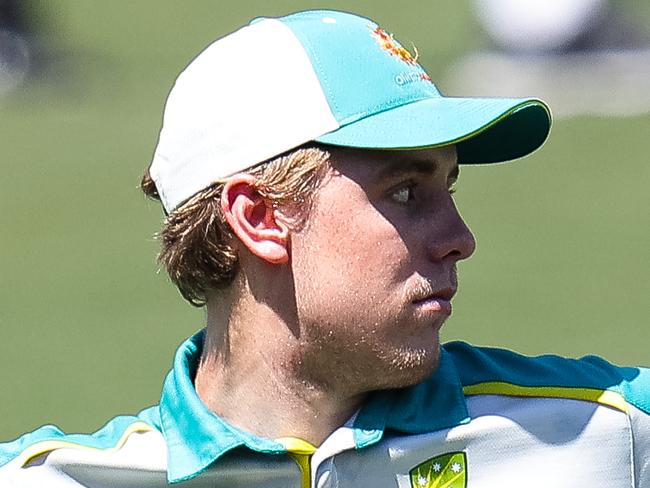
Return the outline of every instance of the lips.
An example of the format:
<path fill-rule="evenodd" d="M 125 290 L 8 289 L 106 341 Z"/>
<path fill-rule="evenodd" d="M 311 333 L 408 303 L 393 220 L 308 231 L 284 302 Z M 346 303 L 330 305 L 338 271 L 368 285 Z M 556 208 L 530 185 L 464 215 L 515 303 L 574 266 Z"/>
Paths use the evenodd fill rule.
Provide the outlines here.
<path fill-rule="evenodd" d="M 451 315 L 452 311 L 452 305 L 450 300 L 440 298 L 436 298 L 432 297 L 432 298 L 416 302 L 415 303 L 416 307 L 421 311 L 438 314 Z"/>
<path fill-rule="evenodd" d="M 439 299 L 447 301 L 450 301 L 456 293 L 456 287 L 446 287 L 435 290 L 429 289 L 421 291 L 412 301 L 415 303 L 426 301 L 433 299 Z"/>
<path fill-rule="evenodd" d="M 420 310 L 432 313 L 438 313 L 446 315 L 451 315 L 452 311 L 451 301 L 456 292 L 455 287 L 447 287 L 420 294 L 419 297 L 411 302 Z"/>

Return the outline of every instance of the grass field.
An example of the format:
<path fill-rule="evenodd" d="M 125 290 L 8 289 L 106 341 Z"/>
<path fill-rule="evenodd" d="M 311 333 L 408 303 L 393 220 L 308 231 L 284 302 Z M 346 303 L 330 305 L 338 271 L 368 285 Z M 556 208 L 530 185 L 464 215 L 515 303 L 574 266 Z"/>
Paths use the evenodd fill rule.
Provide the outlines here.
<path fill-rule="evenodd" d="M 176 345 L 203 324 L 203 313 L 184 304 L 155 263 L 157 244 L 151 236 L 160 227 L 161 210 L 140 196 L 137 185 L 155 147 L 164 99 L 178 72 L 203 45 L 259 14 L 273 15 L 324 5 L 320 2 L 239 2 L 176 1 L 93 2 L 58 0 L 42 4 L 53 40 L 47 45 L 58 56 L 49 81 L 36 83 L 11 98 L 0 99 L 0 374 L 0 439 L 7 439 L 45 423 L 55 423 L 69 431 L 89 431 L 117 413 L 132 413 L 158 401 L 159 389 Z M 574 356 L 595 352 L 619 363 L 649 364 L 648 306 L 650 261 L 650 116 L 630 118 L 576 118 L 557 122 L 546 147 L 519 164 L 464 168 L 456 198 L 478 241 L 478 253 L 460 268 L 461 290 L 443 337 L 512 348 L 530 354 L 553 352 Z M 465 2 L 447 0 L 428 2 L 327 2 L 327 6 L 351 10 L 373 17 L 405 43 L 415 42 L 433 79 L 453 58 L 483 43 Z"/>

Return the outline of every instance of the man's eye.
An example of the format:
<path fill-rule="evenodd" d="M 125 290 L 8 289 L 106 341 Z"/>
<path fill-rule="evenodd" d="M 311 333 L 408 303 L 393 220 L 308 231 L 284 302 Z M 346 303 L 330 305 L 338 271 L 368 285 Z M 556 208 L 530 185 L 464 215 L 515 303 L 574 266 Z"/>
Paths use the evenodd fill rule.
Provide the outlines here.
<path fill-rule="evenodd" d="M 394 200 L 400 203 L 405 204 L 410 201 L 414 200 L 414 186 L 406 186 L 408 187 L 403 187 L 394 191 L 391 196 Z"/>

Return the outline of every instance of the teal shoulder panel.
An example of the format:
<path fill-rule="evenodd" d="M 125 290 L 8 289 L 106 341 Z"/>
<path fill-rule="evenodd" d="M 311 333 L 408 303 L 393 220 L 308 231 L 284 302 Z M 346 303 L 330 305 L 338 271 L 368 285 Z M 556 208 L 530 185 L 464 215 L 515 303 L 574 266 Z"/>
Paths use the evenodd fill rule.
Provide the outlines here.
<path fill-rule="evenodd" d="M 549 387 L 588 388 L 606 390 L 618 393 L 628 402 L 650 415 L 650 369 L 638 367 L 620 367 L 596 356 L 587 356 L 577 359 L 567 358 L 555 355 L 546 355 L 531 357 L 522 355 L 509 350 L 486 347 L 478 347 L 462 342 L 452 342 L 444 344 L 444 349 L 452 355 L 463 386 L 469 386 L 489 382 L 504 382 L 527 387 Z"/>
<path fill-rule="evenodd" d="M 8 463 L 36 444 L 45 442 L 58 441 L 85 447 L 100 449 L 106 449 L 117 446 L 126 431 L 136 423 L 144 422 L 155 430 L 160 430 L 160 418 L 157 406 L 144 410 L 137 416 L 116 416 L 95 433 L 89 434 L 66 434 L 54 425 L 46 425 L 23 435 L 15 440 L 7 443 L 0 443 L 0 467 Z"/>
<path fill-rule="evenodd" d="M 630 368 L 635 370 L 639 373 L 629 380 L 627 380 L 620 386 L 620 392 L 626 399 L 630 403 L 638 408 L 645 413 L 650 415 L 650 368 Z"/>

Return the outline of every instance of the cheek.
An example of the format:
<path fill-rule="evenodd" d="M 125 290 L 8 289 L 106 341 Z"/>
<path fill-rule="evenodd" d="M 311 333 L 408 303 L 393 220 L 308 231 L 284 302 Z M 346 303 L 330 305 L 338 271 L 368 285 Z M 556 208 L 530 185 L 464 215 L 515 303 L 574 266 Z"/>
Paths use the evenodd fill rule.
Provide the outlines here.
<path fill-rule="evenodd" d="M 371 327 L 395 306 L 395 302 L 401 299 L 403 283 L 407 276 L 408 251 L 396 229 L 377 211 L 353 212 L 335 219 L 324 216 L 316 216 L 308 229 L 292 242 L 292 261 L 298 309 L 309 310 L 311 315 L 320 315 L 315 320 L 331 322 L 356 322 L 358 327 Z"/>
<path fill-rule="evenodd" d="M 392 268 L 404 260 L 407 250 L 398 232 L 383 216 L 367 203 L 361 210 L 316 215 L 308 229 L 297 238 L 293 256 L 298 266 L 314 266 L 324 273 L 333 273 L 348 280 L 358 279 L 364 283 L 370 276 L 374 279 L 389 274 Z"/>

